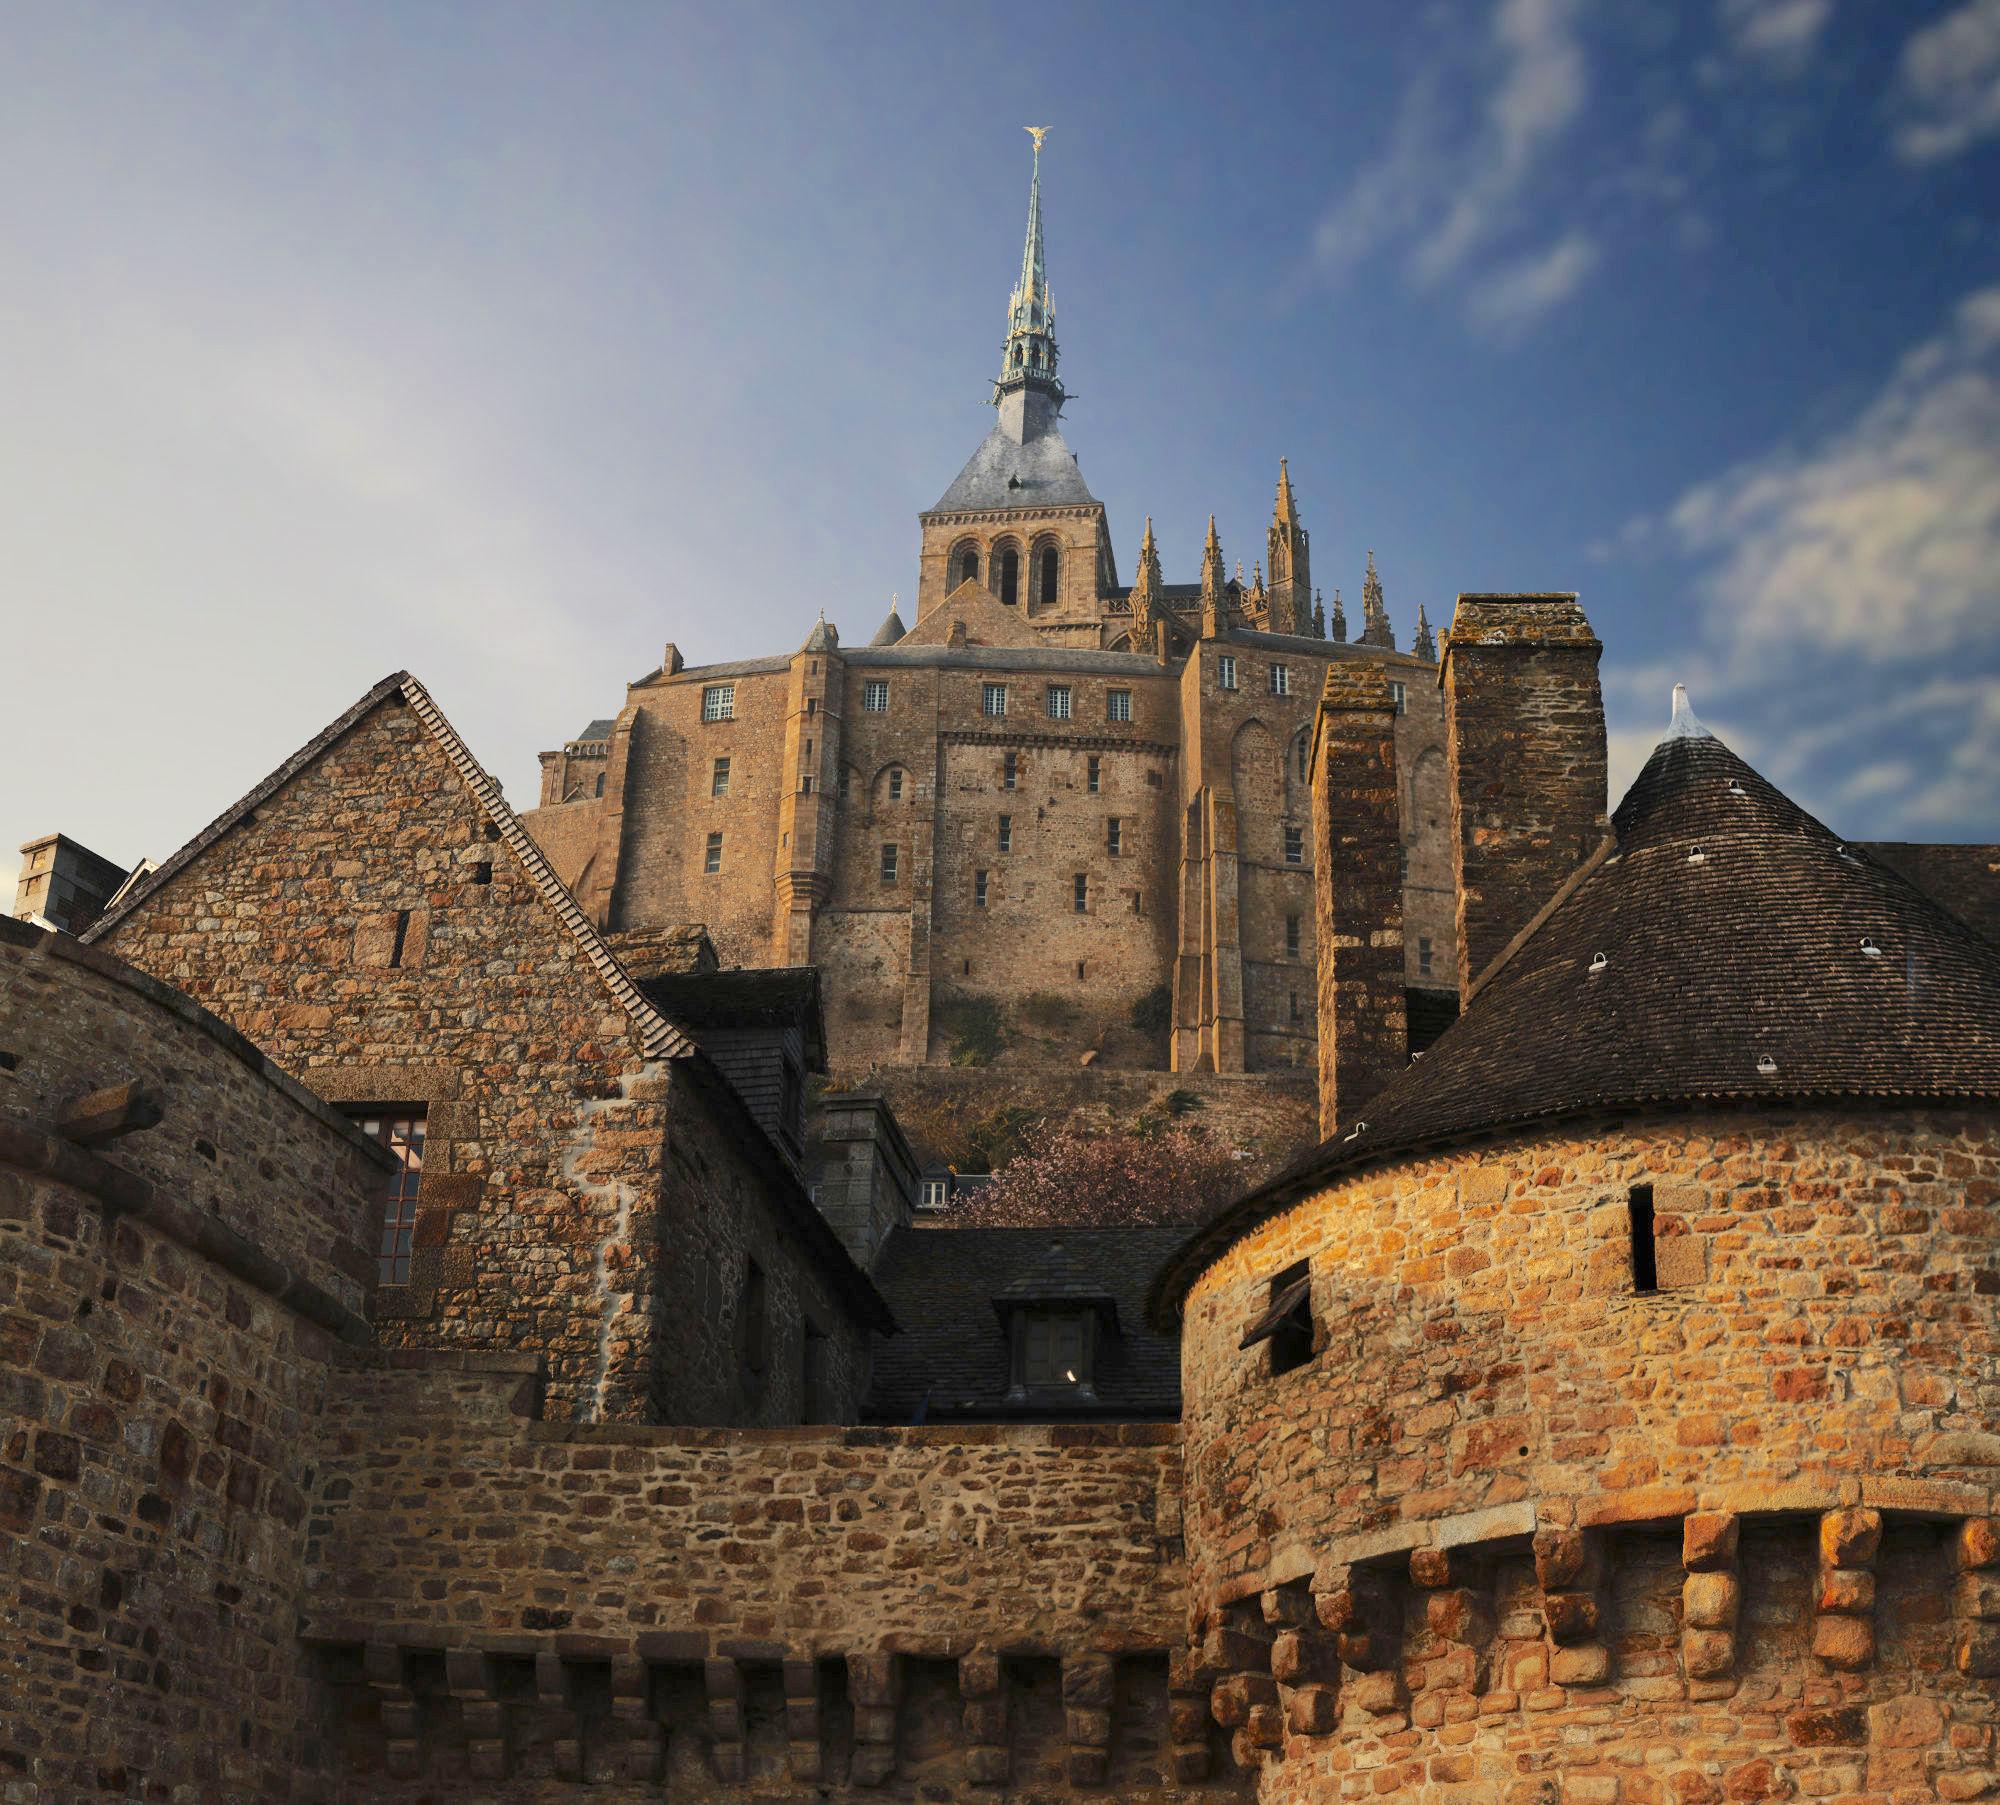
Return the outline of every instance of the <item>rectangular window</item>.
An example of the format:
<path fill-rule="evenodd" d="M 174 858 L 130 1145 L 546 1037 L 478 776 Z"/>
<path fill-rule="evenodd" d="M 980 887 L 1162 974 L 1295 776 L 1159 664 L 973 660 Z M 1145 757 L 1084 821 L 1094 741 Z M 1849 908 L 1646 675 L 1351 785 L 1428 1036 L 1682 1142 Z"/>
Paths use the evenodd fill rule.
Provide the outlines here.
<path fill-rule="evenodd" d="M 723 833 L 713 832 L 707 836 L 704 865 L 704 872 L 708 874 L 719 873 L 722 867 Z"/>
<path fill-rule="evenodd" d="M 998 820 L 998 851 L 1004 854 L 1011 852 L 1012 821 L 1010 815 L 1001 815 Z"/>
<path fill-rule="evenodd" d="M 801 774 L 800 790 L 801 794 L 809 794 L 813 787 L 813 777 L 809 774 Z"/>
<path fill-rule="evenodd" d="M 1003 789 L 1014 790 L 1018 783 L 1018 754 L 1010 749 L 1003 754 L 1003 770 L 1002 779 Z"/>
<path fill-rule="evenodd" d="M 983 685 L 982 704 L 983 714 L 988 717 L 1004 717 L 1007 712 L 1007 692 L 1004 684 L 988 683 Z"/>
<path fill-rule="evenodd" d="M 988 907 L 989 881 L 989 873 L 983 869 L 975 872 L 974 907 L 982 909 Z"/>
<path fill-rule="evenodd" d="M 1218 685 L 1222 690 L 1233 691 L 1237 689 L 1237 661 L 1234 656 L 1225 655 L 1218 658 Z"/>
<path fill-rule="evenodd" d="M 1120 818 L 1112 817 L 1107 820 L 1107 851 L 1112 856 L 1120 856 L 1122 852 L 1122 822 Z"/>
<path fill-rule="evenodd" d="M 864 683 L 863 694 L 863 707 L 866 712 L 886 712 L 888 707 L 889 687 L 887 680 L 869 680 Z"/>
<path fill-rule="evenodd" d="M 1073 880 L 1073 906 L 1076 913 L 1087 913 L 1088 887 L 1087 873 L 1076 873 Z"/>
<path fill-rule="evenodd" d="M 1269 687 L 1270 693 L 1275 696 L 1285 696 L 1289 694 L 1289 666 L 1281 663 L 1274 663 L 1268 667 Z"/>
<path fill-rule="evenodd" d="M 890 770 L 888 781 L 888 794 L 890 802 L 901 802 L 903 795 L 904 772 L 899 768 Z"/>
<path fill-rule="evenodd" d="M 713 763 L 711 783 L 711 797 L 723 797 L 729 793 L 730 783 L 731 762 L 728 757 L 717 757 Z"/>
<path fill-rule="evenodd" d="M 1286 957 L 1295 959 L 1300 956 L 1301 944 L 1301 921 L 1299 916 L 1295 914 L 1286 917 Z"/>
<path fill-rule="evenodd" d="M 1100 793 L 1101 783 L 1101 761 L 1098 755 L 1090 755 L 1087 764 L 1087 789 L 1090 794 Z"/>
<path fill-rule="evenodd" d="M 1029 1387 L 1083 1388 L 1090 1383 L 1086 1365 L 1088 1319 L 1080 1312 L 1026 1314 L 1021 1318 L 1022 1348 L 1022 1377 Z"/>
<path fill-rule="evenodd" d="M 1289 1267 L 1269 1281 L 1266 1309 L 1247 1327 L 1239 1346 L 1245 1350 L 1267 1340 L 1271 1347 L 1270 1373 L 1277 1375 L 1301 1366 L 1313 1357 L 1313 1333 L 1309 1263 L 1303 1261 Z"/>
<path fill-rule="evenodd" d="M 1303 827 L 1288 824 L 1284 829 L 1284 855 L 1286 863 L 1292 865 L 1303 865 Z"/>
<path fill-rule="evenodd" d="M 806 702 L 806 715 L 810 718 L 815 716 L 817 711 L 818 699 L 814 697 L 807 697 Z"/>
<path fill-rule="evenodd" d="M 1389 685 L 1394 705 L 1394 710 L 1397 715 L 1406 714 L 1406 687 L 1401 681 L 1391 681 Z"/>
<path fill-rule="evenodd" d="M 381 1284 L 409 1284 L 426 1134 L 426 1111 L 421 1107 L 402 1105 L 376 1112 L 359 1112 L 353 1118 L 360 1131 L 389 1149 L 398 1163 L 386 1180 L 377 1273 Z"/>
<path fill-rule="evenodd" d="M 881 847 L 880 864 L 881 879 L 886 882 L 896 881 L 898 866 L 898 847 L 894 844 L 885 844 Z"/>
<path fill-rule="evenodd" d="M 839 772 L 837 791 L 838 796 L 844 800 L 849 794 L 851 781 L 851 769 L 843 765 Z"/>
<path fill-rule="evenodd" d="M 1643 1294 L 1655 1292 L 1658 1288 L 1653 1187 L 1649 1184 L 1631 1186 L 1628 1199 L 1631 1263 L 1634 1291 Z"/>
<path fill-rule="evenodd" d="M 1289 992 L 1289 1020 L 1296 1025 L 1301 1019 L 1299 993 L 1295 989 Z"/>
<path fill-rule="evenodd" d="M 1433 947 L 1430 937 L 1419 935 L 1418 940 L 1418 969 L 1420 975 L 1432 975 Z"/>
<path fill-rule="evenodd" d="M 944 1179 L 925 1179 L 922 1184 L 922 1198 L 921 1207 L 934 1210 L 944 1208 L 948 1201 L 949 1180 Z"/>
<path fill-rule="evenodd" d="M 1116 723 L 1129 723 L 1132 718 L 1132 691 L 1125 689 L 1112 689 L 1107 692 L 1107 720 Z"/>
<path fill-rule="evenodd" d="M 705 723 L 734 719 L 734 683 L 705 685 L 702 696 L 702 718 Z"/>
<path fill-rule="evenodd" d="M 1048 718 L 1055 720 L 1068 720 L 1071 715 L 1071 688 L 1066 685 L 1049 685 L 1046 694 L 1046 709 Z"/>

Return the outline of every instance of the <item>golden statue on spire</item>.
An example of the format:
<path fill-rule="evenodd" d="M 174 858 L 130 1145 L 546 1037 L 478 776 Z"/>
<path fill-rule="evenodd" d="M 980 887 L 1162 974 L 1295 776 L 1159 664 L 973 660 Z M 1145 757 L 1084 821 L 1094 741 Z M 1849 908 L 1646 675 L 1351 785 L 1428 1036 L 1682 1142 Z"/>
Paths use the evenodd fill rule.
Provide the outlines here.
<path fill-rule="evenodd" d="M 1022 128 L 1032 137 L 1036 154 L 1038 155 L 1046 135 L 1051 128 L 1044 126 L 1026 126 Z"/>

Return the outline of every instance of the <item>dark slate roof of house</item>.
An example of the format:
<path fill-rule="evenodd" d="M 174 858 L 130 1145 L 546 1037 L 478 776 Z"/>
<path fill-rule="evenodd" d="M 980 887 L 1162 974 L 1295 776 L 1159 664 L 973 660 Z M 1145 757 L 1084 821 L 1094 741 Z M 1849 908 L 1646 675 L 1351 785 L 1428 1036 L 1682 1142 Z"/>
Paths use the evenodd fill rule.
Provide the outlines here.
<path fill-rule="evenodd" d="M 1172 1418 L 1180 1411 L 1178 1335 L 1150 1329 L 1143 1314 L 1147 1280 L 1181 1236 L 1179 1229 L 980 1228 L 897 1228 L 886 1245 L 872 1275 L 895 1313 L 901 1333 L 878 1346 L 866 1414 L 877 1421 L 1093 1416 L 1116 1419 Z M 1008 1405 L 1009 1348 L 996 1299 L 1019 1304 L 1043 1298 L 1111 1310 L 1117 1327 L 1099 1330 L 1095 1406 Z"/>
<path fill-rule="evenodd" d="M 1986 938 L 2000 943 L 2000 845 L 1898 842 L 1864 842 L 1861 849 L 1929 893 L 1939 904 Z"/>
<path fill-rule="evenodd" d="M 570 743 L 600 741 L 607 740 L 611 735 L 615 727 L 615 720 L 611 718 L 599 718 L 591 721 L 581 732 L 574 736 Z"/>
<path fill-rule="evenodd" d="M 808 1065 L 819 1070 L 824 1064 L 824 1033 L 818 968 L 807 967 L 741 968 L 708 972 L 662 974 L 638 980 L 639 991 L 665 1015 L 690 1030 L 699 1043 L 704 1029 L 799 1028 L 804 1038 Z"/>
<path fill-rule="evenodd" d="M 1841 841 L 1695 723 L 1663 740 L 1614 814 L 1612 835 L 1479 980 L 1461 1019 L 1332 1138 L 1267 1185 L 1217 1214 L 1175 1253 L 1151 1292 L 1155 1320 L 1170 1323 L 1196 1274 L 1235 1239 L 1346 1169 L 1508 1127 L 1567 1118 L 1688 1106 L 1957 1103 L 2000 1100 L 2000 947 L 1983 939 L 1891 868 Z"/>
<path fill-rule="evenodd" d="M 1047 428 L 1020 442 L 996 423 L 931 512 L 1007 509 L 1039 509 L 1056 506 L 1092 505 L 1096 502 L 1058 428 L 1051 422 Z"/>

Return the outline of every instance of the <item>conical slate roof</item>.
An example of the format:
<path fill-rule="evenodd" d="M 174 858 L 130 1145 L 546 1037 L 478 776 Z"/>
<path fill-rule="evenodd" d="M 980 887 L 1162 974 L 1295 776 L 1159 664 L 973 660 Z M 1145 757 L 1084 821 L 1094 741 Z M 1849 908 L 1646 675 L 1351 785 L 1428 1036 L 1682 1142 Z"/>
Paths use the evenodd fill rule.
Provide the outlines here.
<path fill-rule="evenodd" d="M 870 647 L 880 648 L 892 646 L 903 638 L 907 631 L 897 608 L 893 607 L 869 642 Z"/>
<path fill-rule="evenodd" d="M 1460 1021 L 1332 1137 L 1267 1186 L 1220 1213 L 1177 1251 L 1155 1286 L 1154 1311 L 1172 1313 L 1201 1267 L 1241 1234 L 1352 1165 L 1505 1127 L 1576 1116 L 1683 1106 L 1875 1101 L 1892 1105 L 2000 1100 L 2000 947 L 1981 938 L 1890 868 L 1841 841 L 1686 715 L 1677 712 L 1675 730 L 1659 745 L 1613 816 L 1613 835 L 1480 980 Z"/>

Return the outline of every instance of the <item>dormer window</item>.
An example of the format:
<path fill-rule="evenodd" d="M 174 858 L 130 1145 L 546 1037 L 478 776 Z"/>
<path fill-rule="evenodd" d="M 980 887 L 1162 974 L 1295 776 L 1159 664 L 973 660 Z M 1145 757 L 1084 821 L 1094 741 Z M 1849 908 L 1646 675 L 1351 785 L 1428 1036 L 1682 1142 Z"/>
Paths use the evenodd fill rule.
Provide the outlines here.
<path fill-rule="evenodd" d="M 1020 1313 L 1016 1319 L 1021 1378 L 1028 1389 L 1059 1388 L 1082 1391 L 1092 1389 L 1090 1364 L 1092 1316 L 1086 1311 L 1033 1311 Z"/>

